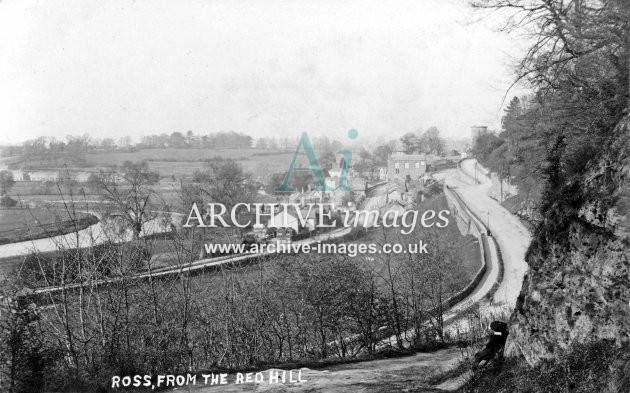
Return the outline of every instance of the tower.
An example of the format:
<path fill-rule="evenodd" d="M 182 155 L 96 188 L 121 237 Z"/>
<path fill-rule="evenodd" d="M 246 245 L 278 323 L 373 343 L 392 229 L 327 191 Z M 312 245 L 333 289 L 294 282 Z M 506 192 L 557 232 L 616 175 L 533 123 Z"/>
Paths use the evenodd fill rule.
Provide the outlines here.
<path fill-rule="evenodd" d="M 471 129 L 471 146 L 474 146 L 478 137 L 482 135 L 487 134 L 487 126 L 472 126 Z"/>

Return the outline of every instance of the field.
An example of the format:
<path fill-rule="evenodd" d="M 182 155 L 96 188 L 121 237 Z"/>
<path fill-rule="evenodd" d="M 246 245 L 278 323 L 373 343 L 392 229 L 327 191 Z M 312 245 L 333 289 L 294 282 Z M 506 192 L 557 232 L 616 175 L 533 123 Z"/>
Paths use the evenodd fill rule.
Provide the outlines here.
<path fill-rule="evenodd" d="M 93 152 L 86 154 L 86 167 L 74 169 L 91 171 L 107 166 L 120 165 L 126 161 L 138 162 L 147 161 L 150 168 L 158 171 L 162 179 L 153 188 L 160 197 L 160 201 L 156 201 L 157 204 L 165 203 L 177 206 L 181 200 L 180 195 L 180 179 L 190 179 L 195 171 L 204 168 L 204 161 L 216 157 L 235 160 L 243 167 L 244 171 L 251 174 L 255 180 L 264 181 L 272 173 L 286 171 L 293 153 L 258 149 L 171 149 L 145 149 L 134 151 Z M 16 199 L 37 204 L 60 203 L 62 199 L 68 200 L 71 196 L 66 186 L 61 186 L 61 191 L 54 182 L 17 181 L 8 194 Z M 73 195 L 72 199 L 76 202 L 97 202 L 100 198 L 85 184 L 81 183 L 73 187 Z M 10 162 L 13 157 L 6 157 L 0 161 L 6 163 Z M 49 170 L 55 170 L 59 168 L 41 168 Z"/>
<path fill-rule="evenodd" d="M 58 210 L 38 208 L 26 209 L 18 208 L 0 209 L 0 244 L 5 244 L 46 237 L 64 234 L 74 231 L 75 227 L 68 213 L 62 210 Z M 94 216 L 83 213 L 77 213 L 76 218 L 79 229 L 85 228 L 97 222 L 97 220 Z"/>
<path fill-rule="evenodd" d="M 162 177 L 190 177 L 195 170 L 202 168 L 204 161 L 216 157 L 227 159 L 232 159 L 240 163 L 246 171 L 250 173 L 257 179 L 261 179 L 273 172 L 284 172 L 293 156 L 293 152 L 249 148 L 231 149 L 201 149 L 185 148 L 179 149 L 168 148 L 164 149 L 142 149 L 134 151 L 89 152 L 85 156 L 85 162 L 81 164 L 80 170 L 92 170 L 99 167 L 105 167 L 119 165 L 126 161 L 136 162 L 141 161 L 148 161 L 151 167 L 159 171 Z M 9 165 L 20 157 L 5 157 L 0 159 L 0 163 Z M 42 168 L 40 169 L 55 170 L 60 169 L 62 165 L 57 168 Z"/>
<path fill-rule="evenodd" d="M 254 155 L 269 153 L 274 151 L 258 149 L 206 149 L 184 148 L 179 149 L 171 148 L 163 149 L 142 149 L 135 151 L 92 152 L 86 155 L 87 163 L 91 165 L 110 165 L 119 164 L 126 160 L 133 160 L 131 161 L 144 160 L 183 161 L 201 161 L 219 156 L 223 158 L 230 158 L 235 160 L 248 159 Z"/>
<path fill-rule="evenodd" d="M 171 149 L 144 149 L 133 152 L 118 152 L 90 153 L 86 155 L 87 165 L 96 167 L 103 166 L 119 165 L 125 161 L 148 161 L 151 168 L 158 170 L 163 177 L 190 177 L 195 170 L 203 167 L 203 161 L 216 157 L 221 157 L 227 159 L 232 159 L 240 163 L 246 171 L 252 173 L 255 178 L 263 178 L 267 175 L 274 172 L 284 172 L 288 166 L 292 157 L 292 152 L 251 149 Z"/>

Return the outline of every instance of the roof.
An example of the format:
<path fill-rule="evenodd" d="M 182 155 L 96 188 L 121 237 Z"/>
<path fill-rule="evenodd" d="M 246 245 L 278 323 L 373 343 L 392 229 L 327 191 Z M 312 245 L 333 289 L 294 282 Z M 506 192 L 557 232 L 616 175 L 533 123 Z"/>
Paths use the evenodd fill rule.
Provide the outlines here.
<path fill-rule="evenodd" d="M 268 226 L 271 228 L 279 228 L 288 227 L 293 229 L 298 232 L 299 225 L 298 220 L 296 216 L 293 212 L 288 212 L 286 209 L 279 212 L 272 216 L 268 222 Z"/>
<path fill-rule="evenodd" d="M 393 184 L 392 186 L 388 186 L 387 190 L 386 188 L 387 194 L 390 194 L 394 192 L 398 192 L 402 194 L 405 191 L 403 186 L 398 184 Z"/>
<path fill-rule="evenodd" d="M 30 176 L 58 176 L 59 174 L 59 172 L 46 171 L 32 171 L 34 172 L 30 172 Z"/>
<path fill-rule="evenodd" d="M 415 161 L 413 160 L 420 161 L 426 161 L 427 159 L 425 155 L 423 154 L 406 154 L 402 155 L 393 155 L 389 158 L 393 161 Z"/>
<path fill-rule="evenodd" d="M 249 221 L 250 225 L 254 226 L 256 223 L 256 213 L 244 211 L 239 213 L 238 214 L 237 220 L 240 224 L 244 224 Z M 270 219 L 269 215 L 264 214 L 259 216 L 259 222 L 263 225 L 265 225 Z"/>
<path fill-rule="evenodd" d="M 312 219 L 316 218 L 318 208 L 314 206 L 309 210 L 309 206 L 305 206 L 300 208 L 301 214 L 301 216 L 305 218 Z M 293 213 L 289 213 L 292 214 L 297 217 L 297 215 Z"/>
<path fill-rule="evenodd" d="M 276 203 L 279 201 L 275 197 L 268 194 L 264 194 L 258 193 L 253 197 L 254 203 Z"/>
<path fill-rule="evenodd" d="M 400 201 L 396 200 L 395 201 L 391 201 L 379 209 L 379 212 L 384 214 L 386 212 L 391 210 L 395 210 L 401 212 L 402 210 L 402 212 L 406 211 L 406 207 Z"/>

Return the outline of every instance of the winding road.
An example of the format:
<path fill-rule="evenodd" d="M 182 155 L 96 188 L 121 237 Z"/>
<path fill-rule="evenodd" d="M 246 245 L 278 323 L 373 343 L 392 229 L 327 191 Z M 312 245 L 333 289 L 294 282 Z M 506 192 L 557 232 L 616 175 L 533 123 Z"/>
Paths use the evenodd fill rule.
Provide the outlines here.
<path fill-rule="evenodd" d="M 487 315 L 508 315 L 515 305 L 527 268 L 524 255 L 532 237 L 519 220 L 488 195 L 491 182 L 478 167 L 475 182 L 475 160 L 462 160 L 459 168 L 441 172 L 433 176 L 443 180 L 483 226 L 489 225 L 492 236 L 488 238 L 491 265 L 477 288 L 464 299 L 449 310 L 445 316 L 450 328 L 466 329 L 465 325 L 456 317 L 459 312 L 474 304 L 479 304 L 481 312 Z M 397 391 L 437 392 L 457 390 L 464 382 L 466 376 L 456 376 L 438 385 L 432 385 L 430 377 L 453 367 L 462 360 L 462 351 L 451 348 L 429 353 L 421 353 L 407 357 L 333 366 L 321 370 L 302 369 L 302 375 L 306 382 L 271 385 L 267 383 L 255 384 L 212 386 L 190 386 L 176 389 L 202 393 L 225 392 L 310 392 L 374 392 Z M 490 301 L 485 296 L 491 291 L 498 277 L 498 257 L 495 245 L 501 250 L 504 274 Z M 234 381 L 233 375 L 228 380 Z"/>
<path fill-rule="evenodd" d="M 491 185 L 490 179 L 483 175 L 483 168 L 477 171 L 477 177 L 481 182 L 475 186 L 462 181 L 456 170 L 445 171 L 440 176 L 444 178 L 448 185 L 453 187 L 466 206 L 488 225 L 494 240 L 498 245 L 501 252 L 504 265 L 504 276 L 493 298 L 495 305 L 504 305 L 510 313 L 515 304 L 520 291 L 524 276 L 528 268 L 525 258 L 525 254 L 531 240 L 531 235 L 517 217 L 510 213 L 495 200 L 487 195 Z M 460 171 L 473 178 L 475 171 L 475 159 L 462 160 Z"/>
<path fill-rule="evenodd" d="M 516 302 L 527 267 L 524 257 L 531 238 L 528 232 L 519 220 L 487 195 L 492 183 L 472 159 L 461 161 L 459 168 L 437 173 L 433 176 L 444 181 L 447 186 L 446 193 L 452 203 L 460 203 L 459 209 L 466 210 L 474 224 L 482 230 L 489 228 L 492 234 L 482 246 L 488 255 L 486 259 L 487 269 L 477 287 L 462 300 L 454 305 L 444 316 L 448 328 L 462 331 L 468 328 L 459 315 L 473 305 L 479 305 L 481 312 L 487 315 L 509 315 Z M 267 384 L 254 384 L 219 386 L 190 386 L 176 390 L 191 390 L 199 392 L 252 391 L 314 392 L 347 391 L 383 392 L 383 382 L 403 387 L 419 382 L 418 387 L 430 392 L 456 389 L 461 383 L 460 379 L 455 378 L 439 386 L 430 386 L 428 376 L 452 367 L 462 359 L 460 350 L 447 349 L 431 353 L 417 354 L 413 356 L 329 367 L 327 370 L 302 370 L 308 382 L 271 386 Z M 153 276 L 181 273 L 251 258 L 250 254 L 197 261 L 182 268 L 172 268 L 151 272 Z M 345 228 L 328 233 L 320 238 L 305 239 L 306 243 L 344 236 L 349 229 Z M 55 292 L 59 288 L 38 288 L 37 294 Z M 498 247 L 502 256 L 503 274 L 501 279 Z M 115 279 L 101 280 L 98 284 L 115 281 Z M 149 277 L 148 272 L 135 278 Z M 490 300 L 487 296 L 494 290 Z"/>

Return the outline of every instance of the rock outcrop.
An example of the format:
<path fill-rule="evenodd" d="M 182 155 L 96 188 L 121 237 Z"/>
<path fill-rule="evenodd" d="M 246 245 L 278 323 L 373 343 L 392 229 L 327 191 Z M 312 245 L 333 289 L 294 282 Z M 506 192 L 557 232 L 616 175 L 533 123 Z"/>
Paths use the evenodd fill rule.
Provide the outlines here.
<path fill-rule="evenodd" d="M 507 350 L 507 355 L 522 355 L 530 365 L 536 365 L 541 359 L 552 358 L 557 351 L 566 348 L 573 343 L 602 339 L 613 340 L 620 346 L 630 346 L 630 153 L 630 116 L 627 115 L 614 129 L 614 141 L 609 148 L 597 161 L 590 164 L 587 171 L 581 176 L 580 187 L 584 197 L 579 206 L 567 211 L 565 223 L 555 231 L 552 222 L 542 224 L 548 228 L 536 234 L 526 257 L 530 269 L 524 280 L 522 291 L 511 321 L 511 335 Z"/>

